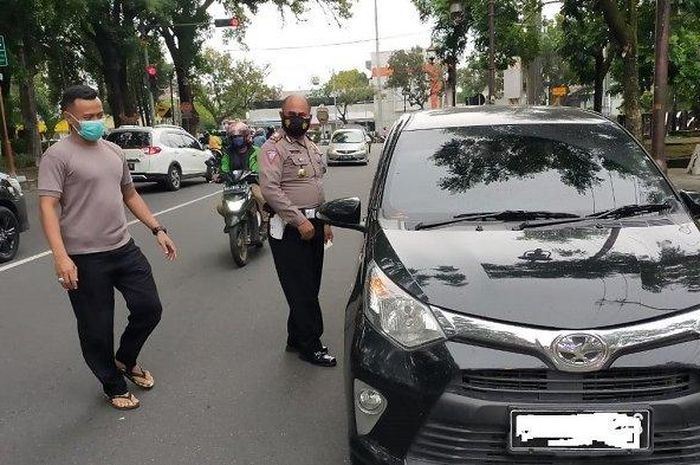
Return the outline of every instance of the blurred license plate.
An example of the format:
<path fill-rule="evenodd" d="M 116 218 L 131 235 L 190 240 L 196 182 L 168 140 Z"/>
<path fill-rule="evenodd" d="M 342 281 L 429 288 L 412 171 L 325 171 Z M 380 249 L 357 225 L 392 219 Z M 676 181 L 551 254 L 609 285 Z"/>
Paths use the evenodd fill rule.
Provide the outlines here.
<path fill-rule="evenodd" d="M 634 452 L 648 452 L 651 448 L 650 420 L 651 415 L 649 410 L 620 411 L 593 411 L 571 412 L 512 410 L 510 414 L 510 432 L 509 449 L 514 452 L 522 452 L 541 451 L 545 452 L 562 451 L 577 451 L 585 454 L 586 451 L 605 451 L 609 453 L 617 451 L 625 453 Z"/>
<path fill-rule="evenodd" d="M 131 172 L 132 171 L 135 169 L 135 163 L 133 163 L 129 162 L 128 164 L 128 168 Z"/>

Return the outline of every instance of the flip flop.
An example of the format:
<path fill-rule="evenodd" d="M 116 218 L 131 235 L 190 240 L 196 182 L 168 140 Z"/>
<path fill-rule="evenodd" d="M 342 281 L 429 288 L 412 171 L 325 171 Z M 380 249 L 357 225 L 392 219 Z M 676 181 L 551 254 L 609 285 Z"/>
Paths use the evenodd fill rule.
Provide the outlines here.
<path fill-rule="evenodd" d="M 149 390 L 153 388 L 155 384 L 155 381 L 152 375 L 148 370 L 144 370 L 140 365 L 136 365 L 129 371 L 124 369 L 120 369 L 125 377 L 133 383 L 142 389 Z M 138 368 L 139 373 L 133 373 L 134 368 Z M 148 381 L 148 374 L 151 378 L 151 382 Z"/>
<path fill-rule="evenodd" d="M 127 393 L 121 395 L 117 395 L 111 396 L 105 395 L 107 401 L 113 409 L 122 410 L 132 410 L 140 407 L 140 402 L 132 393 L 127 392 Z M 131 405 L 121 406 L 118 405 L 113 401 L 117 399 L 129 399 L 132 403 Z"/>

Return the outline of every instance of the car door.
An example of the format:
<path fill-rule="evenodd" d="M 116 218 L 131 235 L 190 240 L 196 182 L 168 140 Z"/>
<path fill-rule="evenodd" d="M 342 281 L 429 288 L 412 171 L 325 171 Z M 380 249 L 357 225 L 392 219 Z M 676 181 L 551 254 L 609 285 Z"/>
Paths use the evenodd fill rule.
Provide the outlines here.
<path fill-rule="evenodd" d="M 189 174 L 194 175 L 206 173 L 206 153 L 200 143 L 189 134 L 183 133 L 182 136 L 184 138 L 187 145 L 186 149 L 189 168 Z"/>
<path fill-rule="evenodd" d="M 181 168 L 183 175 L 191 175 L 193 167 L 189 151 L 189 142 L 180 131 L 172 131 L 168 133 L 168 139 L 173 147 L 173 152 L 172 161 L 177 163 Z"/>

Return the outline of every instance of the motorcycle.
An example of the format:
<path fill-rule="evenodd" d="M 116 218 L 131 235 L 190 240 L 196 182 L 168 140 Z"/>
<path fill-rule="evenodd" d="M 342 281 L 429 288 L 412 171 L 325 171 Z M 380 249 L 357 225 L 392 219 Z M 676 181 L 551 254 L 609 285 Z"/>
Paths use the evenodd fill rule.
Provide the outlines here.
<path fill-rule="evenodd" d="M 204 162 L 207 167 L 206 175 L 205 177 L 208 182 L 220 182 L 220 173 L 221 159 L 223 158 L 223 154 L 220 150 L 214 149 L 208 149 L 212 152 L 212 156 Z"/>
<path fill-rule="evenodd" d="M 240 268 L 247 264 L 249 256 L 248 252 L 250 247 L 262 248 L 267 237 L 267 233 L 262 226 L 262 218 L 258 210 L 256 202 L 252 192 L 251 184 L 257 182 L 257 174 L 250 171 L 236 170 L 232 172 L 220 175 L 224 183 L 222 202 L 217 210 L 224 218 L 225 222 L 224 234 L 228 234 L 231 254 L 234 261 Z"/>

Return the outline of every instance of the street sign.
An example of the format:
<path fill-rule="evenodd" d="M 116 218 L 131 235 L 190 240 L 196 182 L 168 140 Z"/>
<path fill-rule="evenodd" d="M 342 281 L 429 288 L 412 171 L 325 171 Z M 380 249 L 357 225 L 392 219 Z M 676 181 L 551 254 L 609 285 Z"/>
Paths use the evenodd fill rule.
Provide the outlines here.
<path fill-rule="evenodd" d="M 8 65 L 8 57 L 5 44 L 4 36 L 0 34 L 0 67 L 7 67 Z"/>
<path fill-rule="evenodd" d="M 569 90 L 568 86 L 564 85 L 559 85 L 551 88 L 551 92 L 553 97 L 565 97 L 569 94 Z"/>
<path fill-rule="evenodd" d="M 192 103 L 190 102 L 181 102 L 180 108 L 182 115 L 182 117 L 187 119 L 192 117 L 193 107 Z"/>

